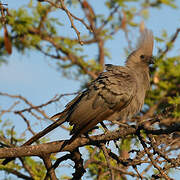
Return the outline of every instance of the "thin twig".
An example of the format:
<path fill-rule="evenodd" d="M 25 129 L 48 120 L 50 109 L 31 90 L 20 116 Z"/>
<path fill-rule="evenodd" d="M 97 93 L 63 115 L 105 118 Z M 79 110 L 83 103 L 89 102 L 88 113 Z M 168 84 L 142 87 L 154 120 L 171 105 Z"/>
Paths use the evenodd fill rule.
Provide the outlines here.
<path fill-rule="evenodd" d="M 174 34 L 171 39 L 168 43 L 168 44 L 165 49 L 165 50 L 161 52 L 158 58 L 160 59 L 172 48 L 168 45 L 174 43 L 178 36 L 180 32 L 180 28 L 178 28 Z"/>
<path fill-rule="evenodd" d="M 111 162 L 110 164 L 110 159 L 109 155 L 105 146 L 105 144 L 101 144 L 101 147 L 103 151 L 107 164 L 110 172 L 111 180 L 115 180 L 114 173 L 112 169 Z"/>
<path fill-rule="evenodd" d="M 49 178 L 47 177 L 50 177 L 51 180 L 58 180 L 55 173 L 54 168 L 52 168 L 52 162 L 51 164 L 50 154 L 44 154 L 40 157 L 42 158 L 44 163 L 47 170 L 46 177 L 45 176 L 44 180 L 48 180 Z"/>
<path fill-rule="evenodd" d="M 158 166 L 156 161 L 153 159 L 153 155 L 152 154 L 148 148 L 144 140 L 144 139 L 140 133 L 140 129 L 137 133 L 139 139 L 146 153 L 151 161 L 151 162 L 153 165 L 160 173 L 163 177 L 164 179 L 169 180 L 170 180 L 170 179 L 160 166 Z"/>

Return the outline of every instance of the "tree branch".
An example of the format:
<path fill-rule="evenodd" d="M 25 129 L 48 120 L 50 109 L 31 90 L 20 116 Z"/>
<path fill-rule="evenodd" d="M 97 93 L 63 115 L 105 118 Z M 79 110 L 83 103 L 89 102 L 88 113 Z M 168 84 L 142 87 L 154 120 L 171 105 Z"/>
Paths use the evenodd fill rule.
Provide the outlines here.
<path fill-rule="evenodd" d="M 127 128 L 122 128 L 119 130 L 110 132 L 109 130 L 106 134 L 91 136 L 89 137 L 91 138 L 81 137 L 80 137 L 75 140 L 70 144 L 64 147 L 62 151 L 67 151 L 71 152 L 75 150 L 76 148 L 81 147 L 87 145 L 98 145 L 99 147 L 99 143 L 114 140 L 116 140 L 120 138 L 123 138 L 129 135 L 136 135 L 139 130 L 143 130 L 148 134 L 159 135 L 166 134 L 170 134 L 174 132 L 180 131 L 180 124 L 178 124 L 174 126 L 169 126 L 169 127 L 165 129 L 151 130 L 146 127 L 141 126 L 139 127 L 130 126 Z M 55 141 L 53 142 L 31 146 L 26 146 L 11 148 L 1 148 L 0 151 L 0 158 L 14 157 L 35 156 L 41 156 L 42 154 L 57 153 L 61 147 L 64 141 Z"/>

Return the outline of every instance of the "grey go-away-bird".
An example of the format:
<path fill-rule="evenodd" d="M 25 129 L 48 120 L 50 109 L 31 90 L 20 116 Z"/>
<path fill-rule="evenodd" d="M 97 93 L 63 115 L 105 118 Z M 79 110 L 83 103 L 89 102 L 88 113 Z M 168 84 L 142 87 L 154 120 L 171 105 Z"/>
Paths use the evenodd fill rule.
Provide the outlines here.
<path fill-rule="evenodd" d="M 65 143 L 62 147 L 71 142 L 77 137 L 89 131 L 99 123 L 103 122 L 103 120 L 110 120 L 112 115 L 115 113 L 118 113 L 119 119 L 125 119 L 130 118 L 134 115 L 140 111 L 144 103 L 145 95 L 150 86 L 149 65 L 153 63 L 153 59 L 152 55 L 154 38 L 153 40 L 153 34 L 149 29 L 144 29 L 141 33 L 140 37 L 137 44 L 137 48 L 129 55 L 126 61 L 125 67 L 119 66 L 109 65 L 111 64 L 106 65 L 106 71 L 101 73 L 98 78 L 91 82 L 86 90 L 81 93 L 70 102 L 66 107 L 64 111 L 57 114 L 51 118 L 58 120 L 33 137 L 22 146 L 29 145 L 46 134 L 54 129 L 66 121 L 73 125 L 73 128 L 71 132 L 72 137 L 69 141 Z M 2 163 L 5 164 L 13 158 L 9 158 Z"/>

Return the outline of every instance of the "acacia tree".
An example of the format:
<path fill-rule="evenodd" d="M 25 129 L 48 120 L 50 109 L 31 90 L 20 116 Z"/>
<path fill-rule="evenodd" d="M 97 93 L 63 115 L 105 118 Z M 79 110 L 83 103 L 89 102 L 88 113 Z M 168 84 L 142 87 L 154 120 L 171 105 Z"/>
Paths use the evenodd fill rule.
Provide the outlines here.
<path fill-rule="evenodd" d="M 27 130 L 33 135 L 37 133 L 32 128 L 31 118 L 35 118 L 38 123 L 40 119 L 50 119 L 43 108 L 49 106 L 68 94 L 57 95 L 48 101 L 39 105 L 34 105 L 32 102 L 21 95 L 14 95 L 4 92 L 0 92 L 0 96 L 6 98 L 11 98 L 13 103 L 6 109 L 2 106 L 0 110 L 1 124 L 1 132 L 0 137 L 1 141 L 0 158 L 17 157 L 18 160 L 12 161 L 5 166 L 0 165 L 1 170 L 22 179 L 70 179 L 80 179 L 86 171 L 92 179 L 127 179 L 131 177 L 139 179 L 170 179 L 169 173 L 171 169 L 175 169 L 180 166 L 180 161 L 178 152 L 179 146 L 180 118 L 180 99 L 179 95 L 180 89 L 180 55 L 170 56 L 167 53 L 172 50 L 180 32 L 180 28 L 174 30 L 174 35 L 168 35 L 164 32 L 161 37 L 156 37 L 157 41 L 161 42 L 162 46 L 157 48 L 156 63 L 151 70 L 151 88 L 145 101 L 145 105 L 141 113 L 126 122 L 119 123 L 115 121 L 105 123 L 110 130 L 105 130 L 102 134 L 96 135 L 96 128 L 93 132 L 90 139 L 82 136 L 78 138 L 72 143 L 62 150 L 70 152 L 58 158 L 56 156 L 63 142 L 59 141 L 46 143 L 45 139 L 41 140 L 37 140 L 35 145 L 31 146 L 21 146 L 28 138 L 20 139 L 13 129 L 16 124 L 9 126 L 4 115 L 11 112 L 15 116 L 19 116 L 27 125 Z M 146 20 L 148 12 L 151 8 L 160 8 L 164 6 L 169 6 L 172 8 L 177 8 L 175 2 L 170 0 L 161 1 L 157 0 L 127 1 L 123 0 L 103 1 L 109 12 L 108 14 L 101 14 L 93 8 L 91 1 L 81 0 L 66 1 L 60 0 L 40 0 L 38 1 L 30 1 L 28 5 L 17 10 L 7 8 L 5 4 L 0 4 L 1 12 L 1 28 L 4 32 L 0 39 L 0 53 L 2 62 L 7 61 L 8 54 L 12 54 L 14 49 L 18 50 L 21 54 L 30 51 L 39 51 L 44 55 L 50 57 L 52 61 L 56 60 L 58 68 L 66 74 L 72 74 L 66 78 L 86 77 L 83 82 L 83 88 L 88 81 L 96 78 L 103 69 L 105 60 L 109 55 L 108 49 L 105 48 L 105 44 L 113 38 L 119 31 L 123 31 L 127 40 L 129 50 L 132 45 L 128 34 L 134 29 L 142 28 L 143 24 L 136 21 L 136 17 Z M 58 177 L 55 171 L 63 161 L 68 159 L 74 162 L 74 172 L 72 176 L 67 174 L 63 177 Z M 68 22 L 75 33 L 72 37 L 66 37 L 57 29 L 62 29 Z M 88 59 L 84 50 L 92 45 L 96 47 L 98 55 L 92 59 Z M 88 154 L 88 159 L 83 159 L 78 147 L 84 147 Z M 64 12 L 63 16 L 67 17 L 67 21 L 63 22 L 58 16 L 52 14 L 59 11 Z M 25 107 L 20 110 L 17 103 L 22 103 Z M 79 14 L 72 13 L 74 8 L 78 8 Z M 61 126 L 68 131 L 72 128 L 68 126 Z M 36 156 L 41 158 L 43 162 L 31 157 Z M 109 141 L 114 141 L 115 145 L 109 145 Z M 131 126 L 131 122 L 137 123 Z M 132 8 L 134 6 L 139 8 Z"/>

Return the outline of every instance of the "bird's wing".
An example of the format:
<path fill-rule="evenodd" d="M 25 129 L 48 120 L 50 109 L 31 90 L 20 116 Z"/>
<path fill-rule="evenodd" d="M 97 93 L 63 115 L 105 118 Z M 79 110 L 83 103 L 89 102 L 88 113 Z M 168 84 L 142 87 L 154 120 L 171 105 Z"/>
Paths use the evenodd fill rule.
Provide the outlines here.
<path fill-rule="evenodd" d="M 97 124 L 105 120 L 116 111 L 119 111 L 125 107 L 129 104 L 133 97 L 134 91 L 136 87 L 135 81 L 133 81 L 133 78 L 125 67 L 117 67 L 116 65 L 116 70 L 111 70 L 114 68 L 107 69 L 107 72 L 103 72 L 96 80 L 92 82 L 87 90 L 72 103 L 68 107 L 69 111 L 69 115 L 67 117 L 67 121 L 69 121 L 71 125 L 74 125 L 73 129 L 71 134 L 82 134 L 93 128 Z"/>

